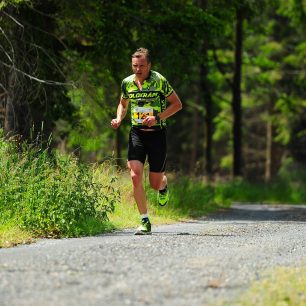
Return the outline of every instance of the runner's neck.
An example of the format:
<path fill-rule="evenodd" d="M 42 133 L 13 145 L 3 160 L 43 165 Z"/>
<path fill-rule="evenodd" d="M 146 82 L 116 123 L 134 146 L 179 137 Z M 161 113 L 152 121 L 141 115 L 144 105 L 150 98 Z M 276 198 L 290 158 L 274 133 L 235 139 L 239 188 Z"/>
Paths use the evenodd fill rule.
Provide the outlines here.
<path fill-rule="evenodd" d="M 142 90 L 142 86 L 144 82 L 144 80 L 135 79 L 137 80 L 135 81 L 137 86 L 138 87 L 141 92 Z"/>

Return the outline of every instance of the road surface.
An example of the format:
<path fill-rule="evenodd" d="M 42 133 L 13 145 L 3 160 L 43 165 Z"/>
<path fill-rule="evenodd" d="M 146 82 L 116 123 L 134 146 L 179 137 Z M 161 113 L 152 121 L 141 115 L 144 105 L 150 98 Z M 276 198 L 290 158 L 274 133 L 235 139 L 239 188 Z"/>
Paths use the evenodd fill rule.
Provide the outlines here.
<path fill-rule="evenodd" d="M 298 266 L 305 263 L 306 249 L 306 206 L 291 206 L 243 205 L 235 204 L 232 208 L 201 219 L 171 225 L 153 226 L 153 234 L 149 236 L 133 236 L 133 230 L 126 230 L 97 236 L 74 239 L 61 239 L 41 240 L 36 243 L 8 249 L 0 249 L 0 305 L 7 306 L 37 305 L 76 306 L 99 305 L 120 306 L 124 305 L 191 306 L 213 305 L 220 300 L 234 301 L 252 282 L 260 277 L 262 271 L 279 266 Z"/>

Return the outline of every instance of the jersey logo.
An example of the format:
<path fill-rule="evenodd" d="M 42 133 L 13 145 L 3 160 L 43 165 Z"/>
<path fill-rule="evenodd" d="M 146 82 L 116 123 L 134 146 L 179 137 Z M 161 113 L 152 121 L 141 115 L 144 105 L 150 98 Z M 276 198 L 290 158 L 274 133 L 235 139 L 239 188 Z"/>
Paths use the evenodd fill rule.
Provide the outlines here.
<path fill-rule="evenodd" d="M 154 98 L 158 96 L 159 94 L 159 92 L 140 92 L 136 93 L 129 93 L 129 99 L 144 98 Z"/>

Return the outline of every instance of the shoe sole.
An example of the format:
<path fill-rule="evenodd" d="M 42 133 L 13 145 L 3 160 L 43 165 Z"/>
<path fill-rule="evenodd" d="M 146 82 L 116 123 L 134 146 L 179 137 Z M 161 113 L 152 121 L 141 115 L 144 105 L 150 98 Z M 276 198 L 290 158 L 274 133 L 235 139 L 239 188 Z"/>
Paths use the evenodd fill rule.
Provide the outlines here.
<path fill-rule="evenodd" d="M 134 235 L 150 235 L 153 233 L 149 232 L 135 232 Z"/>

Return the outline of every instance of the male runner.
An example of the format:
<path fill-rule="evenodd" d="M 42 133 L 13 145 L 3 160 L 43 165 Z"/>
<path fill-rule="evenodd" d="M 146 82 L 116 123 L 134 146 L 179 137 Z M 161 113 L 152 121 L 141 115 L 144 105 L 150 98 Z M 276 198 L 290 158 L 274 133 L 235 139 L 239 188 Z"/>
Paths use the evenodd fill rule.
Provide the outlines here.
<path fill-rule="evenodd" d="M 147 157 L 149 165 L 149 176 L 150 186 L 154 189 L 158 191 L 158 201 L 160 206 L 166 205 L 169 199 L 169 194 L 165 172 L 167 143 L 166 145 L 166 124 L 165 120 L 174 114 L 182 108 L 182 104 L 178 96 L 168 82 L 162 75 L 155 71 L 151 70 L 151 64 L 149 52 L 146 48 L 139 48 L 132 56 L 132 68 L 133 74 L 124 79 L 121 87 L 122 93 L 117 110 L 117 117 L 111 121 L 111 125 L 115 130 L 119 127 L 127 112 L 129 101 L 131 104 L 131 121 L 132 125 L 129 136 L 128 157 L 128 164 L 133 184 L 133 193 L 141 218 L 141 225 L 134 234 L 138 235 L 151 234 L 151 224 L 148 215 L 146 197 L 142 180 L 143 180 L 144 164 Z"/>

